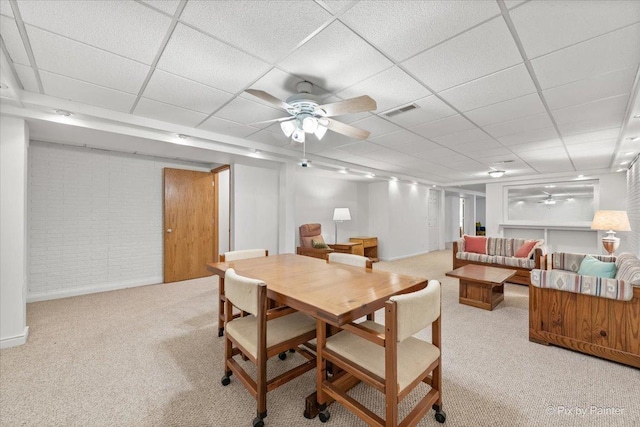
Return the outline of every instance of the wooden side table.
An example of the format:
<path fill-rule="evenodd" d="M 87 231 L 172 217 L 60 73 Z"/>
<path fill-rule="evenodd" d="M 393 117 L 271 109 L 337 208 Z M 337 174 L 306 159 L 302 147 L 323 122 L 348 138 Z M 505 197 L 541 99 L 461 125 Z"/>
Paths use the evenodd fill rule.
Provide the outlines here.
<path fill-rule="evenodd" d="M 361 243 L 363 247 L 364 251 L 364 256 L 368 257 L 373 262 L 379 262 L 378 255 L 378 241 L 377 237 L 352 237 L 349 242 Z"/>
<path fill-rule="evenodd" d="M 364 256 L 364 251 L 362 243 L 358 242 L 344 242 L 346 243 L 332 244 L 327 245 L 336 252 L 351 254 L 359 255 Z"/>

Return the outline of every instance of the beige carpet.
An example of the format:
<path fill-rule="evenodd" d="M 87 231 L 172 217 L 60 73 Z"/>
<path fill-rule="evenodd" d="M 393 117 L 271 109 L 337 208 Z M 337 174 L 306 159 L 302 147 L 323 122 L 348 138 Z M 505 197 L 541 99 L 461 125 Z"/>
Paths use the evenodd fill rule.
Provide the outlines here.
<path fill-rule="evenodd" d="M 255 402 L 237 380 L 222 388 L 222 339 L 217 337 L 215 297 L 217 293 L 216 279 L 207 278 L 172 284 L 156 285 L 37 303 L 28 304 L 29 341 L 27 345 L 0 351 L 0 426 L 249 426 L 255 412 Z M 374 268 L 438 279 L 443 283 L 443 325 L 444 407 L 448 426 L 640 426 L 640 370 L 558 348 L 528 342 L 528 291 L 520 285 L 506 285 L 504 302 L 492 312 L 457 304 L 457 280 L 443 276 L 451 267 L 451 251 L 441 251 L 400 261 L 376 263 Z M 303 419 L 303 398 L 315 389 L 313 371 L 268 394 L 268 426 L 321 426 L 320 421 Z M 329 426 L 359 426 L 364 424 L 338 405 L 332 405 Z M 353 395 L 364 399 L 381 414 L 384 406 L 381 394 L 362 385 L 354 388 Z M 268 365 L 274 374 L 300 359 L 295 355 L 285 361 L 271 360 Z M 618 408 L 618 414 L 591 414 L 592 408 Z M 421 422 L 421 426 L 437 426 L 431 410 Z M 413 402 L 418 397 L 413 394 L 406 399 Z M 586 414 L 575 414 L 585 408 Z"/>

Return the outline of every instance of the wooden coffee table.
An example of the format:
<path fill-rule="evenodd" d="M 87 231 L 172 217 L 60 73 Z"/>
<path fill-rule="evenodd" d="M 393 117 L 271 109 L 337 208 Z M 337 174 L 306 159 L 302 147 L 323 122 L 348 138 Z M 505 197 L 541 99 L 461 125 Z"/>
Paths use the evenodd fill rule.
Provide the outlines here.
<path fill-rule="evenodd" d="M 516 274 L 516 270 L 506 269 L 481 265 L 469 264 L 446 273 L 446 276 L 459 278 L 459 303 L 476 307 L 491 311 L 504 299 L 504 282 L 511 277 Z"/>

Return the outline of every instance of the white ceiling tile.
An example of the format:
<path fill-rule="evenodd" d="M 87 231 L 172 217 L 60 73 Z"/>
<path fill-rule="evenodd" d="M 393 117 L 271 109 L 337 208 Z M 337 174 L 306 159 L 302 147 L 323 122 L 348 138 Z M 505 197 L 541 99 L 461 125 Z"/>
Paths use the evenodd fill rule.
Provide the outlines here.
<path fill-rule="evenodd" d="M 290 144 L 290 141 L 281 131 L 279 135 L 273 132 L 265 130 L 257 132 L 253 131 L 254 133 L 246 139 L 258 142 L 280 147 L 285 146 Z M 247 127 L 245 127 L 247 134 L 252 130 Z M 234 135 L 237 136 L 247 136 L 245 135 Z M 213 120 L 217 118 L 212 117 Z"/>
<path fill-rule="evenodd" d="M 609 162 L 615 149 L 617 141 L 616 139 L 609 139 L 600 141 L 590 142 L 579 144 L 574 144 L 567 146 L 567 150 L 572 158 L 572 159 L 581 158 L 588 158 L 608 156 Z"/>
<path fill-rule="evenodd" d="M 440 158 L 446 158 L 458 155 L 460 154 L 450 149 L 445 147 L 435 148 L 430 149 L 420 152 L 414 153 L 414 156 L 422 159 L 436 162 L 440 162 Z M 448 165 L 440 163 L 445 167 Z"/>
<path fill-rule="evenodd" d="M 573 172 L 576 170 L 567 156 L 566 155 L 561 157 L 555 158 L 553 157 L 540 160 L 531 161 L 527 162 L 536 170 L 540 173 L 552 173 L 569 172 Z"/>
<path fill-rule="evenodd" d="M 539 151 L 551 148 L 562 148 L 563 144 L 559 138 L 552 138 L 554 139 L 542 140 L 538 141 L 512 145 L 508 147 L 511 151 L 517 154 L 530 151 Z"/>
<path fill-rule="evenodd" d="M 409 161 L 413 159 L 413 157 L 407 154 L 393 150 L 382 148 L 384 149 L 376 150 L 369 152 L 363 153 L 362 156 L 368 158 L 375 160 L 382 161 L 393 164 L 400 164 Z"/>
<path fill-rule="evenodd" d="M 199 113 L 148 99 L 142 97 L 134 110 L 134 114 L 168 122 L 175 123 L 187 126 L 194 127 L 204 120 L 208 116 L 205 114 Z"/>
<path fill-rule="evenodd" d="M 160 70 L 155 70 L 143 94 L 144 97 L 152 99 L 202 113 L 210 114 L 232 98 L 232 94 L 215 89 L 187 79 L 170 74 Z"/>
<path fill-rule="evenodd" d="M 516 164 L 523 162 L 518 157 L 505 147 L 498 147 L 493 149 L 485 150 L 478 152 L 471 152 L 470 156 L 487 165 L 494 165 L 501 168 L 512 167 Z M 513 161 L 509 163 L 502 163 L 509 160 Z"/>
<path fill-rule="evenodd" d="M 307 151 L 317 153 L 337 148 L 356 141 L 355 139 L 346 136 L 335 132 L 329 131 L 323 138 L 322 140 L 318 140 L 315 135 L 307 135 L 305 143 Z M 379 148 L 368 142 L 373 149 Z"/>
<path fill-rule="evenodd" d="M 568 136 L 563 136 L 564 143 L 568 145 L 579 144 L 585 143 L 604 140 L 609 139 L 615 139 L 619 137 L 620 128 L 612 128 L 598 131 L 574 135 Z"/>
<path fill-rule="evenodd" d="M 578 5 L 572 0 L 556 1 L 532 1 L 510 12 L 513 22 L 527 54 L 530 59 L 611 31 L 636 22 L 640 21 L 640 3 L 633 1 L 591 0 L 582 2 Z"/>
<path fill-rule="evenodd" d="M 255 127 L 263 128 L 269 125 L 264 123 L 258 124 L 255 123 L 288 116 L 288 113 L 274 108 L 268 107 L 260 103 L 238 97 L 226 105 L 215 114 L 216 117 L 244 124 L 250 124 Z"/>
<path fill-rule="evenodd" d="M 277 68 L 273 68 L 249 87 L 253 89 L 262 90 L 285 102 L 287 98 L 298 93 L 296 85 L 304 80 L 287 73 Z M 311 91 L 312 95 L 321 99 L 325 102 L 336 102 L 342 100 L 335 97 L 327 98 L 329 93 L 314 84 Z M 243 92 L 241 96 L 251 100 L 263 103 L 270 106 L 273 105 L 257 97 Z"/>
<path fill-rule="evenodd" d="M 397 132 L 391 133 L 376 137 L 370 137 L 369 140 L 374 143 L 388 148 L 394 148 L 409 144 L 416 142 L 423 143 L 429 142 L 424 138 L 420 136 L 410 132 L 406 130 L 402 130 Z"/>
<path fill-rule="evenodd" d="M 404 153 L 414 155 L 412 154 L 423 152 L 421 153 L 431 150 L 444 148 L 442 146 L 426 139 L 422 138 L 422 139 L 395 146 L 394 145 L 393 149 Z"/>
<path fill-rule="evenodd" d="M 465 112 L 466 116 L 480 126 L 484 126 L 533 115 L 540 113 L 545 112 L 545 108 L 537 93 L 531 93 L 531 94 L 520 97 L 473 110 Z"/>
<path fill-rule="evenodd" d="M 376 101 L 377 105 L 376 112 L 382 112 L 408 103 L 411 101 L 431 95 L 431 92 L 406 73 L 397 67 L 393 67 L 336 94 L 343 99 L 351 98 L 363 95 L 368 95 Z"/>
<path fill-rule="evenodd" d="M 432 138 L 432 140 L 440 144 L 447 146 L 453 146 L 470 143 L 489 140 L 492 138 L 484 132 L 478 128 L 473 128 L 473 129 L 465 131 Z"/>
<path fill-rule="evenodd" d="M 358 3 L 341 17 L 344 22 L 364 37 L 396 60 L 402 60 L 457 34 L 492 17 L 499 15 L 500 11 L 496 2 L 488 1 L 452 2 L 433 1 L 427 2 L 390 0 L 392 1 L 363 1 Z"/>
<path fill-rule="evenodd" d="M 575 122 L 564 123 L 557 126 L 562 135 L 571 135 L 580 134 L 603 130 L 622 126 L 622 118 L 608 115 L 596 118 L 598 120 L 583 120 Z"/>
<path fill-rule="evenodd" d="M 335 21 L 279 64 L 281 68 L 290 73 L 306 79 L 330 91 L 335 92 L 355 84 L 391 66 L 393 64 L 381 54 L 339 22 Z"/>
<path fill-rule="evenodd" d="M 262 61 L 181 24 L 178 24 L 158 63 L 158 68 L 225 91 L 234 93 L 242 89 L 259 76 L 267 71 L 269 65 Z"/>
<path fill-rule="evenodd" d="M 170 15 L 174 14 L 177 8 L 180 3 L 180 0 L 142 0 L 143 2 L 152 6 Z"/>
<path fill-rule="evenodd" d="M 475 128 L 475 125 L 460 115 L 449 117 L 436 121 L 416 126 L 411 128 L 415 132 L 427 138 L 432 138 L 455 133 Z"/>
<path fill-rule="evenodd" d="M 523 64 L 516 66 L 473 81 L 442 92 L 439 95 L 461 111 L 468 111 L 492 104 L 515 98 L 535 92 L 536 89 L 526 68 Z"/>
<path fill-rule="evenodd" d="M 59 36 L 44 31 L 28 25 L 27 30 L 38 68 L 44 70 L 114 89 L 130 93 L 137 94 L 150 68 L 138 62 Z"/>
<path fill-rule="evenodd" d="M 505 6 L 509 9 L 511 9 L 523 3 L 528 0 L 504 0 Z"/>
<path fill-rule="evenodd" d="M 546 112 L 539 114 L 521 118 L 504 122 L 486 126 L 483 129 L 496 138 L 512 134 L 525 132 L 526 131 L 554 126 L 548 114 Z"/>
<path fill-rule="evenodd" d="M 640 62 L 640 50 L 637 42 L 640 38 L 640 23 L 616 31 L 549 54 L 538 58 L 531 61 L 542 89 L 547 89 L 567 83 L 606 73 L 612 71 L 630 67 Z"/>
<path fill-rule="evenodd" d="M 503 18 L 499 17 L 432 48 L 408 60 L 402 64 L 409 71 L 430 87 L 434 91 L 438 92 L 512 66 L 522 62 L 522 58 Z"/>
<path fill-rule="evenodd" d="M 13 18 L 14 16 L 9 0 L 0 0 L 0 14 Z"/>
<path fill-rule="evenodd" d="M 136 2 L 110 1 L 79 1 L 50 0 L 44 1 L 20 2 L 19 7 L 24 22 L 55 33 L 150 65 L 156 56 L 171 22 L 170 18 L 154 11 Z"/>
<path fill-rule="evenodd" d="M 599 156 L 591 158 L 571 158 L 577 170 L 581 170 L 604 169 L 609 168 L 611 164 L 611 156 L 601 155 L 603 156 Z"/>
<path fill-rule="evenodd" d="M 372 151 L 382 149 L 382 148 L 378 146 L 367 141 L 359 141 L 357 142 L 353 142 L 349 144 L 345 145 L 339 147 L 339 150 L 355 155 L 361 155 L 365 153 L 368 153 Z"/>
<path fill-rule="evenodd" d="M 370 138 L 380 136 L 401 130 L 400 127 L 388 121 L 382 119 L 376 116 L 370 116 L 370 117 L 351 123 L 351 125 L 371 132 Z"/>
<path fill-rule="evenodd" d="M 210 117 L 197 128 L 209 131 L 237 137 L 245 137 L 252 134 L 255 134 L 258 130 L 257 128 L 246 126 L 242 124 L 214 117 Z M 288 144 L 288 139 L 282 134 L 283 138 L 280 145 Z M 260 132 L 266 135 L 269 134 L 274 135 L 273 133 L 266 131 Z M 266 142 L 264 139 L 258 142 Z M 278 144 L 270 144 L 274 146 Z"/>
<path fill-rule="evenodd" d="M 328 6 L 332 13 L 336 14 L 341 11 L 345 8 L 357 2 L 355 1 L 357 0 L 323 0 L 322 2 L 327 6 Z"/>
<path fill-rule="evenodd" d="M 532 150 L 524 152 L 519 153 L 519 156 L 524 160 L 528 162 L 538 161 L 543 160 L 568 159 L 567 153 L 563 147 L 557 147 L 553 148 L 547 148 L 536 150 Z"/>
<path fill-rule="evenodd" d="M 447 117 L 452 116 L 457 114 L 455 110 L 450 107 L 445 103 L 435 96 L 430 96 L 414 102 L 419 108 L 405 112 L 388 119 L 399 125 L 405 127 L 409 127 L 438 120 Z"/>
<path fill-rule="evenodd" d="M 14 64 L 15 69 L 19 79 L 23 86 L 26 91 L 35 92 L 39 92 L 39 89 L 35 73 L 31 67 L 23 65 L 18 64 Z"/>
<path fill-rule="evenodd" d="M 562 108 L 594 101 L 601 98 L 605 98 L 617 95 L 630 93 L 632 88 L 638 66 L 637 64 L 633 67 L 615 71 L 594 77 L 559 86 L 543 91 L 543 95 L 550 109 L 555 110 Z"/>
<path fill-rule="evenodd" d="M 330 17 L 330 13 L 314 2 L 308 1 L 254 1 L 249 3 L 241 1 L 188 1 L 180 20 L 193 25 L 218 38 L 270 62 L 276 61 L 292 50 Z"/>
<path fill-rule="evenodd" d="M 0 33 L 7 49 L 11 60 L 15 63 L 26 65 L 30 65 L 29 59 L 16 24 L 15 20 L 4 16 L 0 16 Z"/>
<path fill-rule="evenodd" d="M 584 104 L 574 106 L 552 111 L 552 113 L 558 125 L 584 121 L 590 121 L 595 122 L 612 119 L 620 122 L 624 119 L 624 115 L 629 96 L 626 94 L 613 97 L 607 98 Z"/>
<path fill-rule="evenodd" d="M 45 94 L 59 98 L 67 99 L 114 110 L 128 113 L 136 99 L 135 95 L 103 87 L 66 77 L 40 70 L 40 74 Z"/>
<path fill-rule="evenodd" d="M 558 137 L 558 133 L 554 127 L 550 127 L 548 128 L 538 129 L 516 134 L 508 135 L 497 139 L 504 144 L 509 146 L 517 144 L 522 144 L 526 143 L 546 140 L 556 138 Z"/>
<path fill-rule="evenodd" d="M 449 146 L 454 150 L 463 154 L 468 155 L 472 152 L 476 153 L 480 153 L 480 151 L 486 151 L 494 149 L 494 150 L 498 149 L 499 150 L 504 148 L 500 143 L 492 139 L 483 140 L 471 141 L 460 144 Z M 474 158 L 476 155 L 474 153 Z"/>

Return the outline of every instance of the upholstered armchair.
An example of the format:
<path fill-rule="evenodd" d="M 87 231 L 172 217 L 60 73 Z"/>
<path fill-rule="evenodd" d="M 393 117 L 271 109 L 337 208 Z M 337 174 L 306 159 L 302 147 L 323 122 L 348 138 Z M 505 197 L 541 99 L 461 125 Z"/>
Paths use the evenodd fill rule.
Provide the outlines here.
<path fill-rule="evenodd" d="M 313 242 L 320 243 L 324 243 L 321 228 L 321 224 L 315 223 L 313 224 L 304 224 L 299 227 L 300 235 L 300 245 L 302 246 L 297 247 L 297 254 L 323 259 L 327 259 L 328 254 L 334 251 L 330 248 L 313 248 Z"/>

